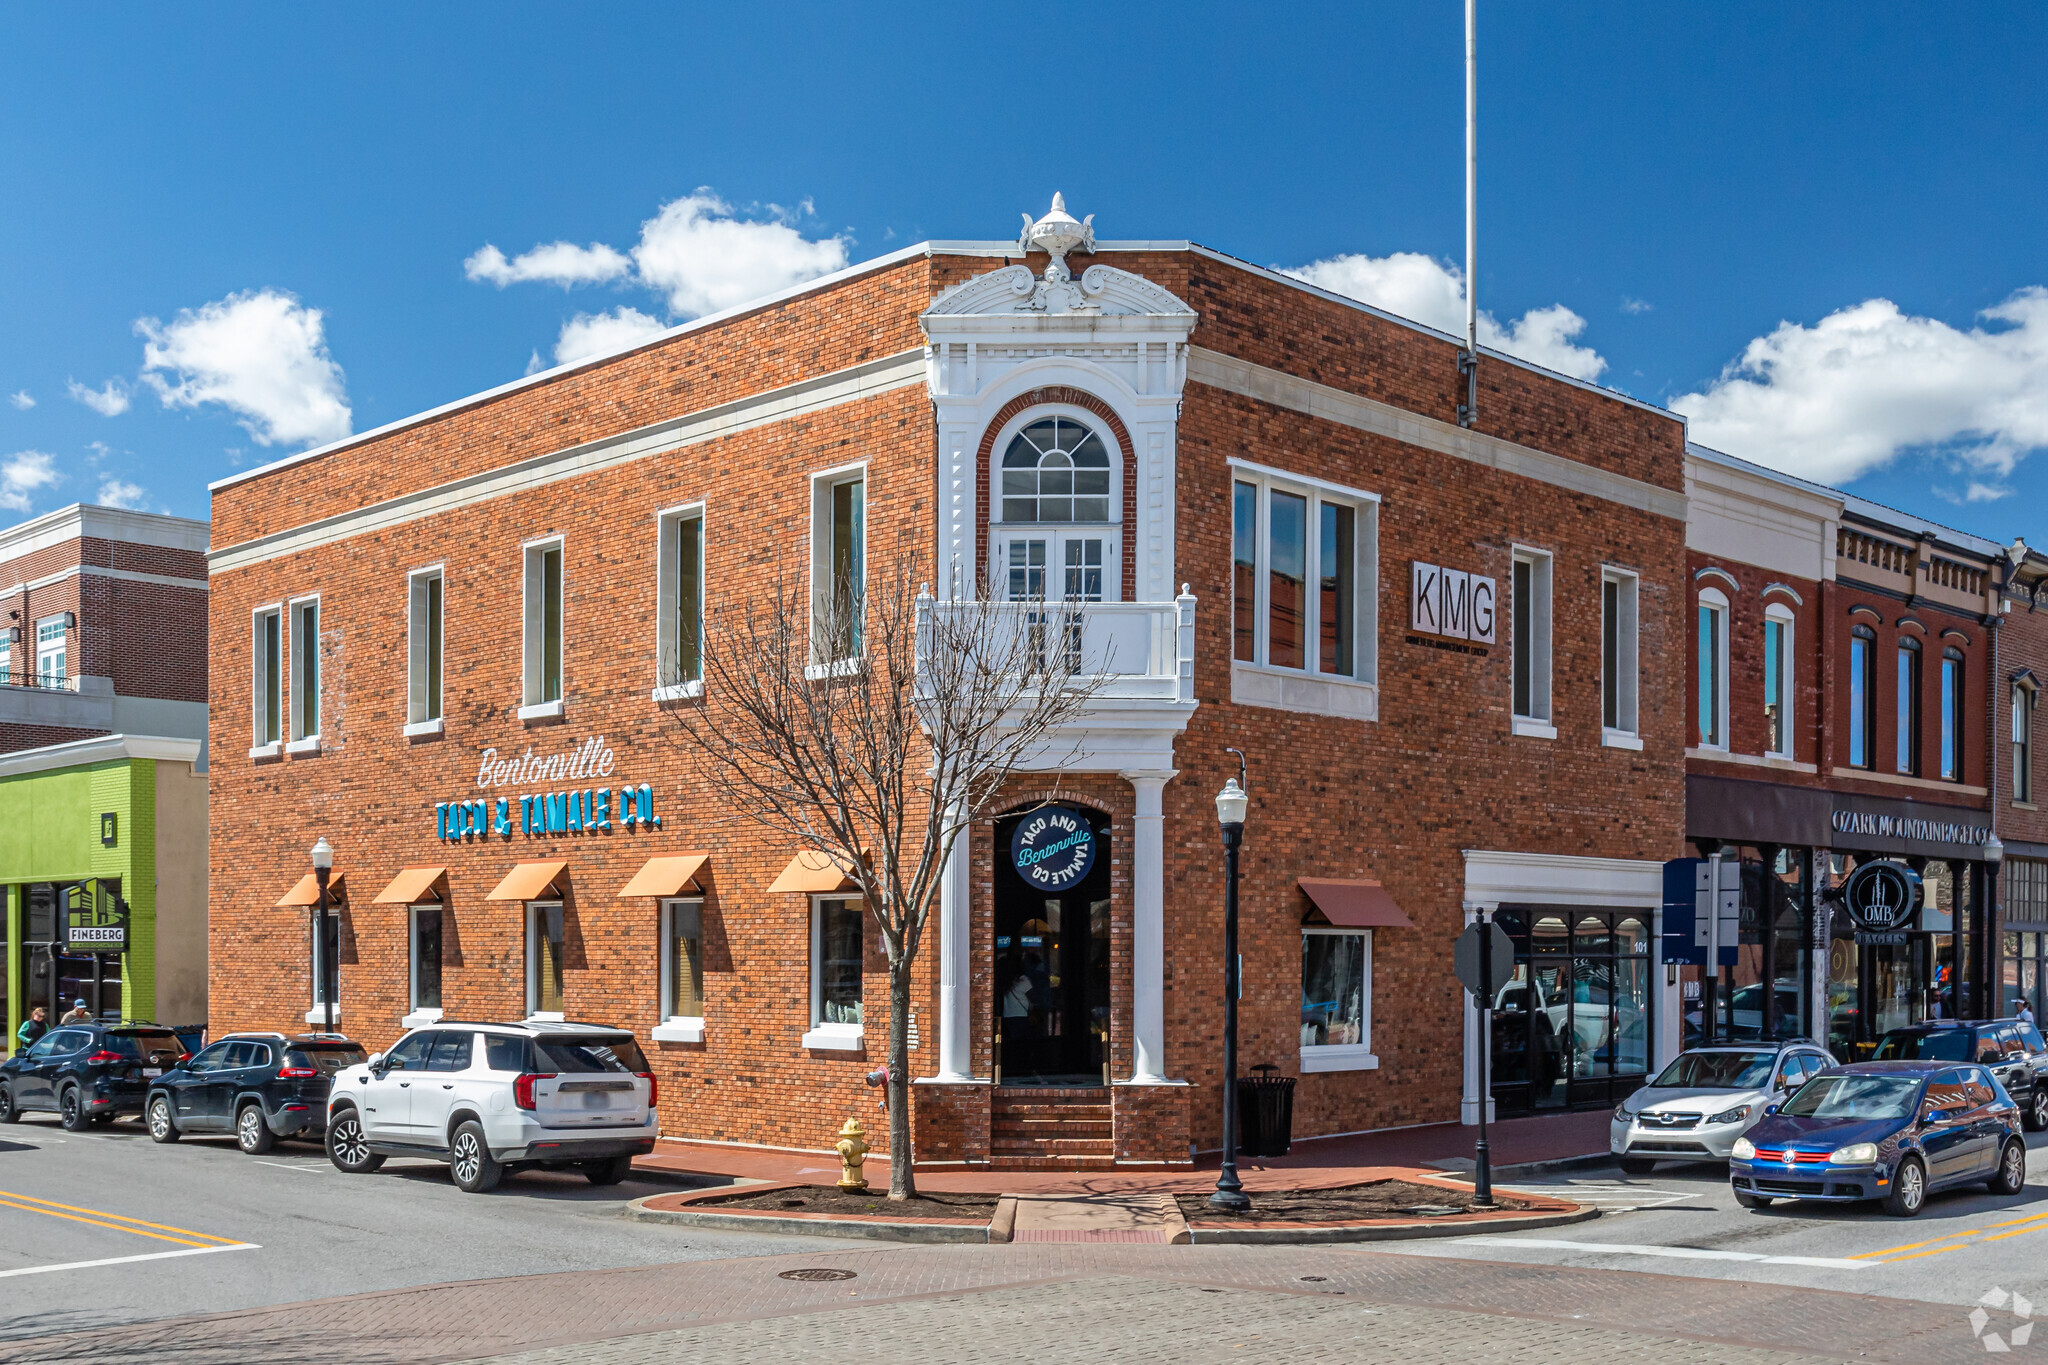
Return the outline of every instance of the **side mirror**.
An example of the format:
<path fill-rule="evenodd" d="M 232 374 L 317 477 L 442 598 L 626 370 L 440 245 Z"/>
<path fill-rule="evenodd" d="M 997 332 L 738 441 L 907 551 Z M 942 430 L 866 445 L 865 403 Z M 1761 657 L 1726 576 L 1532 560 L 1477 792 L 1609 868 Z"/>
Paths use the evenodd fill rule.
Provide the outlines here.
<path fill-rule="evenodd" d="M 1950 1116 L 1946 1110 L 1938 1109 L 1930 1109 L 1923 1114 L 1920 1120 L 1921 1126 L 1933 1126 L 1947 1121 Z"/>
<path fill-rule="evenodd" d="M 1776 1115 L 1779 1111 L 1781 1107 L 1777 1104 L 1773 1103 L 1765 1106 L 1763 1113 L 1765 1117 Z"/>
<path fill-rule="evenodd" d="M 369 1055 L 366 1064 L 369 1070 L 381 1079 L 386 1070 L 384 1053 L 380 1052 Z"/>

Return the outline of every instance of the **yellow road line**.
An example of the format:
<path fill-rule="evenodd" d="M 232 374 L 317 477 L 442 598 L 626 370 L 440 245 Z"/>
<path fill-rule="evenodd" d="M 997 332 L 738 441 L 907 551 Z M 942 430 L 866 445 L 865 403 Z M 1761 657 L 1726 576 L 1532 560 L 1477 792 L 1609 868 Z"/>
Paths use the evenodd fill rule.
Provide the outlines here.
<path fill-rule="evenodd" d="M 70 1205 L 0 1190 L 0 1206 L 93 1224 L 160 1240 L 183 1241 L 193 1245 L 210 1244 L 231 1245 L 237 1240 L 92 1209 Z"/>
<path fill-rule="evenodd" d="M 1962 1249 L 1968 1244 L 1959 1242 L 1950 1245 L 1937 1247 L 1931 1250 L 1914 1252 L 1908 1255 L 1893 1257 L 1883 1263 L 1888 1264 L 1926 1257 Z M 1873 1259 L 1869 1257 L 1861 1257 L 1856 1259 Z"/>
<path fill-rule="evenodd" d="M 2037 1224 L 2037 1225 L 2020 1228 L 2014 1231 L 2001 1233 L 1996 1236 L 1987 1237 L 1982 1240 L 1986 1242 L 2001 1240 L 2033 1232 L 2048 1230 L 2048 1224 Z"/>
<path fill-rule="evenodd" d="M 1935 1246 L 1939 1243 L 1974 1237 L 1984 1233 L 2031 1224 L 2048 1225 L 2048 1211 L 2024 1218 L 1991 1225 L 1983 1228 L 1963 1230 L 1920 1242 L 1898 1246 L 1884 1250 L 1858 1254 L 1858 1259 L 1875 1259 L 1894 1256 L 1899 1253 Z M 2027 1230 L 2036 1230 L 2030 1226 Z"/>

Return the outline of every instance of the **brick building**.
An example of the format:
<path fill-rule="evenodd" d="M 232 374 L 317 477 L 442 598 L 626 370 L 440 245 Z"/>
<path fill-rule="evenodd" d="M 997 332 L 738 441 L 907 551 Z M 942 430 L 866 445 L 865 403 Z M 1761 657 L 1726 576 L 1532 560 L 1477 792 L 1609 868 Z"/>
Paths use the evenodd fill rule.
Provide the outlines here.
<path fill-rule="evenodd" d="M 1995 825 L 2005 849 L 2003 872 L 1998 880 L 2000 945 L 1996 1006 L 2001 1014 L 2010 1014 L 2023 999 L 2039 1018 L 2048 1014 L 2048 813 L 2038 784 L 2048 773 L 2035 754 L 2039 704 L 2048 681 L 2048 557 L 2018 541 L 2005 552 L 2010 566 L 1991 682 L 1995 709 L 1990 744 L 2003 761 L 1991 785 Z"/>
<path fill-rule="evenodd" d="M 200 1025 L 206 1014 L 205 760 L 207 635 L 206 522 L 113 508 L 74 504 L 0 532 L 0 781 L 0 908 L 5 914 L 7 1047 L 30 1010 L 44 1006 L 53 1020 L 82 998 L 98 1016 Z M 92 951 L 66 931 L 95 926 L 121 930 Z"/>
<path fill-rule="evenodd" d="M 1517 941 L 1517 980 L 1496 1002 L 1494 1095 L 1501 1112 L 1610 1105 L 1677 1043 L 1660 1032 L 1653 955 L 1665 862 L 1683 847 L 1684 679 L 1673 669 L 1687 625 L 1683 424 L 1661 410 L 1488 353 L 1474 427 L 1460 427 L 1456 340 L 1186 242 L 1100 243 L 1058 208 L 1039 224 L 1082 239 L 1074 265 L 1024 242 L 927 242 L 597 359 L 543 373 L 214 485 L 212 963 L 219 1025 L 280 1028 L 321 1017 L 316 961 L 337 960 L 339 1026 L 375 1047 L 433 1019 L 550 1012 L 629 1025 L 649 1042 L 666 1136 L 811 1148 L 871 1098 L 888 1000 L 877 935 L 837 881 L 714 806 L 683 749 L 674 709 L 700 704 L 703 685 L 676 639 L 781 573 L 822 585 L 914 552 L 938 566 L 942 599 L 986 579 L 1008 594 L 1062 598 L 1105 681 L 1058 772 L 1028 777 L 955 855 L 914 996 L 915 1126 L 922 1160 L 1178 1161 L 1219 1139 L 1222 864 L 1213 796 L 1248 754 L 1252 803 L 1243 848 L 1242 1060 L 1298 1076 L 1297 1135 L 1474 1117 L 1477 1026 L 1448 965 L 1451 940 L 1475 913 L 1497 913 Z M 1046 799 L 1074 857 L 1052 881 L 1023 879 Z M 305 850 L 330 840 L 338 913 L 313 927 Z"/>

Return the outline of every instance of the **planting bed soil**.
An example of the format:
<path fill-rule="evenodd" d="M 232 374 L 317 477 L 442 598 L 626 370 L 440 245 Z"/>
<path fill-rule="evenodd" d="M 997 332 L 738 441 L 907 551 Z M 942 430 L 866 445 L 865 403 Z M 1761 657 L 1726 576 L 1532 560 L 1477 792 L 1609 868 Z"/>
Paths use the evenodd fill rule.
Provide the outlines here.
<path fill-rule="evenodd" d="M 1449 1188 L 1393 1179 L 1323 1190 L 1251 1192 L 1252 1208 L 1239 1214 L 1211 1208 L 1208 1193 L 1177 1195 L 1185 1219 L 1207 1223 L 1294 1221 L 1338 1224 L 1411 1219 L 1474 1212 L 1470 1189 Z M 1529 1202 L 1496 1193 L 1495 1210 L 1519 1210 L 1533 1207 Z"/>
<path fill-rule="evenodd" d="M 860 1193 L 843 1191 L 834 1186 L 811 1186 L 799 1188 L 787 1188 L 691 1201 L 690 1208 L 708 1211 L 734 1209 L 783 1214 L 822 1214 L 843 1217 L 919 1218 L 987 1222 L 993 1217 L 998 1195 L 938 1193 L 903 1201 L 889 1201 L 885 1190 Z"/>

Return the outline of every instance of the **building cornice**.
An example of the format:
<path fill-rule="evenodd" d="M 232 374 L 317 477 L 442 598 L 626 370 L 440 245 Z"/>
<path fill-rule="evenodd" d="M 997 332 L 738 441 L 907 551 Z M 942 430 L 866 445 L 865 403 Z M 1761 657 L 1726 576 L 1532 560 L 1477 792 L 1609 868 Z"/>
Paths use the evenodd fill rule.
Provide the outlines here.
<path fill-rule="evenodd" d="M 0 779 L 92 764 L 128 760 L 152 760 L 193 763 L 198 761 L 203 746 L 200 740 L 114 734 L 73 741 L 0 755 Z"/>
<path fill-rule="evenodd" d="M 80 539 L 148 545 L 204 553 L 208 547 L 210 529 L 208 521 L 80 503 L 64 507 L 0 531 L 0 564 Z"/>

